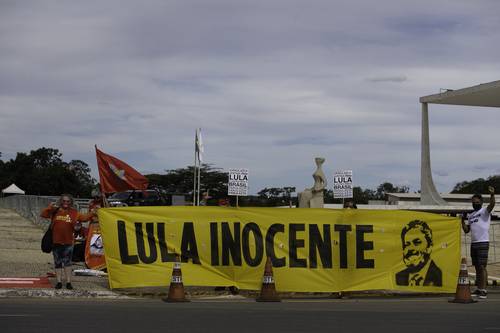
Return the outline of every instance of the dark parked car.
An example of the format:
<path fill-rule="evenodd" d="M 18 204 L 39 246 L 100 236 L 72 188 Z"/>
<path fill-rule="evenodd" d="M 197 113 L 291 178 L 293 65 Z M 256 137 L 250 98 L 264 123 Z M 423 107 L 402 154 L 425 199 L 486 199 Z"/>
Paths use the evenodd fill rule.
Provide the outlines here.
<path fill-rule="evenodd" d="M 154 190 L 148 190 L 142 191 L 140 190 L 134 191 L 130 191 L 122 192 L 115 193 L 107 199 L 111 207 L 138 206 L 157 206 L 168 205 L 169 203 L 166 197 L 158 191 Z"/>

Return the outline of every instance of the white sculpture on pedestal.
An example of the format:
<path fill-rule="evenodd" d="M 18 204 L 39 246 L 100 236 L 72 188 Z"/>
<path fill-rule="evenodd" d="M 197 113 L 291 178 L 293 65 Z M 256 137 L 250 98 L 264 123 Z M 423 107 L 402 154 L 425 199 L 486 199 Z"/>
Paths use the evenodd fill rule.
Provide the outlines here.
<path fill-rule="evenodd" d="M 299 208 L 324 208 L 324 191 L 326 187 L 327 183 L 326 177 L 322 169 L 322 165 L 325 161 L 325 158 L 320 157 L 316 157 L 315 160 L 317 167 L 316 171 L 313 174 L 314 184 L 312 188 L 308 188 L 298 194 Z"/>

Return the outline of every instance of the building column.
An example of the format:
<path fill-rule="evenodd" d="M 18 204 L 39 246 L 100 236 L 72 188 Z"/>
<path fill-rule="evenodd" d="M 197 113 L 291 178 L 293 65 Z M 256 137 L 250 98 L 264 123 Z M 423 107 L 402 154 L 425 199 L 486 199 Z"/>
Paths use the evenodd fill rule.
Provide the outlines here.
<path fill-rule="evenodd" d="M 421 145 L 421 190 L 420 205 L 447 205 L 446 201 L 441 198 L 435 187 L 432 177 L 430 158 L 429 130 L 428 109 L 428 103 L 422 103 L 422 122 Z"/>

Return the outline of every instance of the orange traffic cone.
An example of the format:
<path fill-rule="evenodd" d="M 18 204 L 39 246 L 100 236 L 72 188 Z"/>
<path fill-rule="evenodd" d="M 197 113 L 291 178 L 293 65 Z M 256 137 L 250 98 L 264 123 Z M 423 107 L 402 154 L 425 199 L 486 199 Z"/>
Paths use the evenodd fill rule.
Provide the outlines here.
<path fill-rule="evenodd" d="M 168 302 L 190 302 L 185 297 L 184 287 L 183 285 L 181 267 L 179 256 L 177 256 L 174 265 L 171 280 L 169 291 L 167 298 L 164 298 L 163 301 Z"/>
<path fill-rule="evenodd" d="M 281 300 L 277 294 L 275 287 L 275 283 L 272 270 L 272 265 L 270 257 L 267 257 L 263 278 L 262 286 L 260 296 L 255 300 L 258 302 L 280 302 Z"/>
<path fill-rule="evenodd" d="M 472 299 L 470 291 L 466 260 L 465 258 L 462 258 L 460 271 L 459 273 L 456 294 L 454 299 L 449 301 L 455 303 L 475 303 L 476 301 Z"/>

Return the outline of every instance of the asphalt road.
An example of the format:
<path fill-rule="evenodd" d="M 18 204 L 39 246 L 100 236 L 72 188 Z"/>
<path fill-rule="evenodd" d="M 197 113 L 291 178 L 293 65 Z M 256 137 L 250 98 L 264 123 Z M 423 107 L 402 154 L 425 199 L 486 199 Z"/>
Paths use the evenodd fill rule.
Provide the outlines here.
<path fill-rule="evenodd" d="M 468 305 L 448 303 L 446 298 L 401 298 L 330 300 L 291 300 L 280 303 L 258 303 L 251 301 L 201 301 L 179 304 L 168 304 L 158 300 L 93 300 L 71 299 L 0 299 L 0 333 L 21 332 L 121 332 L 321 332 L 500 332 L 500 297 Z"/>

